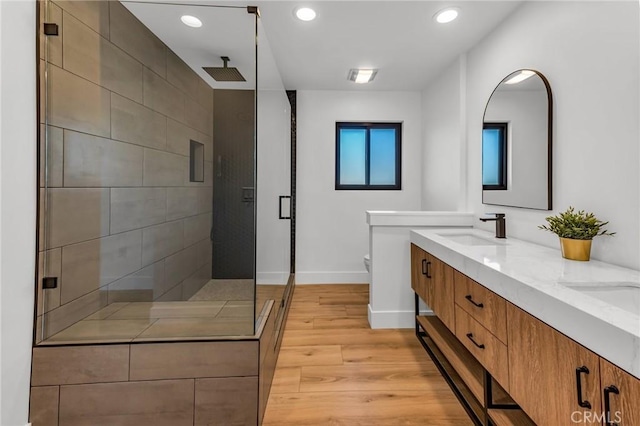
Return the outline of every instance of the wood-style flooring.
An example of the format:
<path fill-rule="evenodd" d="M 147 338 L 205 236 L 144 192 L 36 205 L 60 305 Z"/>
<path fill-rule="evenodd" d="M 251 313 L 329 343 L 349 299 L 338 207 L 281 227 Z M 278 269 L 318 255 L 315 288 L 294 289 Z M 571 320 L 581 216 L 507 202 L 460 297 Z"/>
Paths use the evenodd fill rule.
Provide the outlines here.
<path fill-rule="evenodd" d="M 301 425 L 365 425 L 369 426 L 390 425 L 472 425 L 464 410 L 416 338 L 413 329 L 393 330 L 371 330 L 367 321 L 368 285 L 298 285 L 295 289 L 263 424 L 271 426 Z"/>

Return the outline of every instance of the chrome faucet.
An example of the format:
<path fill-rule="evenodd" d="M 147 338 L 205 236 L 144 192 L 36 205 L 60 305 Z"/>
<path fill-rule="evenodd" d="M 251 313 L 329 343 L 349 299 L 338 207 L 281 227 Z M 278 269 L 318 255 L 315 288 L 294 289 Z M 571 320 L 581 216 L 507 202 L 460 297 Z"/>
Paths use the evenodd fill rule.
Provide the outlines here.
<path fill-rule="evenodd" d="M 487 218 L 480 218 L 480 221 L 485 222 L 492 221 L 496 221 L 496 233 L 495 238 L 506 238 L 506 222 L 504 213 L 488 213 L 495 215 L 495 217 Z"/>

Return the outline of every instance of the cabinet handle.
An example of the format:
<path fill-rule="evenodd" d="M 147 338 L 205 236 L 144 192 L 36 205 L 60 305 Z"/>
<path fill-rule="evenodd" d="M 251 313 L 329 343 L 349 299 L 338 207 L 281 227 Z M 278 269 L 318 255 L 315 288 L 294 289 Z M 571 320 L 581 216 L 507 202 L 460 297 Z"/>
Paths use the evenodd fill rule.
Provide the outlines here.
<path fill-rule="evenodd" d="M 576 373 L 577 393 L 578 403 L 579 407 L 591 409 L 592 407 L 589 401 L 583 400 L 582 393 L 581 373 L 589 374 L 590 372 L 587 366 L 582 366 L 576 369 Z"/>
<path fill-rule="evenodd" d="M 472 295 L 468 294 L 470 295 L 466 295 L 465 298 L 466 299 L 475 306 L 479 308 L 483 308 L 484 307 L 483 303 L 479 303 L 475 302 L 472 298 Z"/>
<path fill-rule="evenodd" d="M 483 344 L 479 344 L 474 340 L 473 335 L 472 333 L 468 333 L 467 332 L 466 337 L 473 342 L 475 346 L 481 349 L 484 349 L 485 347 L 485 345 Z"/>
<path fill-rule="evenodd" d="M 427 275 L 427 261 L 426 259 L 422 259 L 422 269 L 421 271 L 422 275 Z"/>
<path fill-rule="evenodd" d="M 610 410 L 610 393 L 616 394 L 620 394 L 618 389 L 615 385 L 611 385 L 604 388 L 604 404 L 605 426 L 617 426 L 618 424 L 610 421 L 611 417 Z"/>
<path fill-rule="evenodd" d="M 432 278 L 430 270 L 431 263 L 432 262 L 428 261 L 426 263 L 426 274 L 425 274 L 427 278 Z"/>

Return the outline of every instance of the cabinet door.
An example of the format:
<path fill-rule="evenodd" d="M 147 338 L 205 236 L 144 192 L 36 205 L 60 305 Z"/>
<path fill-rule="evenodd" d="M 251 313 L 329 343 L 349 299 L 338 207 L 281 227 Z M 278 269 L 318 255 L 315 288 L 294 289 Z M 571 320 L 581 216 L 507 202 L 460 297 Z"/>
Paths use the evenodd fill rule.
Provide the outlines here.
<path fill-rule="evenodd" d="M 429 290 L 430 280 L 427 275 L 429 271 L 428 256 L 426 252 L 415 245 L 411 243 L 411 282 L 412 288 L 424 302 L 430 305 L 430 294 Z"/>
<path fill-rule="evenodd" d="M 431 302 L 431 308 L 441 321 L 453 332 L 455 332 L 454 295 L 454 272 L 453 268 L 431 255 L 428 255 L 431 263 L 430 268 L 431 269 L 433 296 Z"/>
<path fill-rule="evenodd" d="M 600 424 L 601 418 L 600 369 L 598 356 L 510 303 L 507 303 L 508 337 L 509 390 L 512 397 L 537 425 Z M 584 404 L 579 404 L 579 397 Z M 591 408 L 586 407 L 586 400 Z"/>
<path fill-rule="evenodd" d="M 601 384 L 603 392 L 603 415 L 607 416 L 607 408 L 609 411 L 609 419 L 610 423 L 606 423 L 607 420 L 605 416 L 605 425 L 614 424 L 622 426 L 635 426 L 640 425 L 640 380 L 637 379 L 609 362 L 600 358 Z"/>

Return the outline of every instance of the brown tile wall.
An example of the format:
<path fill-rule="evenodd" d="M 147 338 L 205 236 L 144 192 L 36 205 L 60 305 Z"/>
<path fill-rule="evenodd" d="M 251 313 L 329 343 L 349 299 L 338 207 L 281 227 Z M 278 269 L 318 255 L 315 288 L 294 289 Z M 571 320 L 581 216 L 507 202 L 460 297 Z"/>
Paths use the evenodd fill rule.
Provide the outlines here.
<path fill-rule="evenodd" d="M 196 378 L 238 376 L 258 376 L 258 345 L 250 341 L 236 341 L 217 345 L 209 343 L 164 343 L 137 345 L 131 346 L 130 363 L 130 380 Z M 166 364 L 176 363 L 171 369 L 167 369 Z"/>
<path fill-rule="evenodd" d="M 225 425 L 258 425 L 258 398 L 265 398 L 263 379 L 258 377 L 259 369 L 260 340 L 255 340 L 184 343 L 68 346 L 55 347 L 43 346 L 34 348 L 30 412 L 30 420 L 33 426 L 120 425 L 150 425 L 185 426 L 218 424 Z"/>
<path fill-rule="evenodd" d="M 59 276 L 59 289 L 38 292 L 38 323 L 45 326 L 37 334 L 45 339 L 113 302 L 186 299 L 208 281 L 211 262 L 209 235 L 212 206 L 213 90 L 179 58 L 117 1 L 73 1 L 53 0 L 50 4 L 48 21 L 59 24 L 59 37 L 49 37 L 47 127 L 42 114 L 42 130 L 49 135 L 47 191 L 41 190 L 42 205 L 47 204 L 47 212 L 41 211 L 41 229 L 46 214 L 47 231 L 40 234 L 39 276 Z M 190 139 L 205 144 L 205 183 L 189 183 L 188 159 Z M 41 70 L 45 67 L 44 47 L 41 51 Z M 44 188 L 44 170 L 42 166 L 40 186 Z"/>

